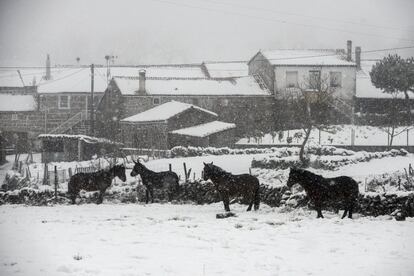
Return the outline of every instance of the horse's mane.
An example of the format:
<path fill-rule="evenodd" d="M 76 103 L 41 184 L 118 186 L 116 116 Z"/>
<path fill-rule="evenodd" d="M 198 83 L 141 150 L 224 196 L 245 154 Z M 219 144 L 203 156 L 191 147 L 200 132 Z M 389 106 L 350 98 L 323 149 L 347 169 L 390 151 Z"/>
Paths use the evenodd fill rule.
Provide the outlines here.
<path fill-rule="evenodd" d="M 300 169 L 296 171 L 298 171 L 298 172 L 307 178 L 316 178 L 320 180 L 325 179 L 322 176 L 311 172 L 307 170 Z"/>
<path fill-rule="evenodd" d="M 210 164 L 206 166 L 213 172 L 216 172 L 217 173 L 230 175 L 231 173 L 228 172 L 223 169 L 222 168 L 212 164 Z"/>

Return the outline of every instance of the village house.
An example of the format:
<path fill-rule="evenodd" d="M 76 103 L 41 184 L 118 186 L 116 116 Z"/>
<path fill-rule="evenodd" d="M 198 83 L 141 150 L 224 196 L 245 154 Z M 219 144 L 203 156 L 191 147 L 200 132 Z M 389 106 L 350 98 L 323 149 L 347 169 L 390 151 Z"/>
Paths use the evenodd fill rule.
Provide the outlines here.
<path fill-rule="evenodd" d="M 235 141 L 234 130 L 237 125 L 218 121 L 217 122 L 218 114 L 191 104 L 174 101 L 172 101 L 158 105 L 155 107 L 132 116 L 125 118 L 120 121 L 121 131 L 120 140 L 126 147 L 150 149 L 169 149 L 175 146 L 183 145 L 186 146 L 232 146 Z"/>
<path fill-rule="evenodd" d="M 323 50 L 277 50 L 259 51 L 256 55 L 252 57 L 248 63 L 249 69 L 249 75 L 257 76 L 257 79 L 269 89 L 280 104 L 278 105 L 279 115 L 275 115 L 279 118 L 280 112 L 285 112 L 286 105 L 283 100 L 294 98 L 298 93 L 315 91 L 315 84 L 326 86 L 328 91 L 332 96 L 333 101 L 329 103 L 332 108 L 337 111 L 336 117 L 343 114 L 346 121 L 352 117 L 352 111 L 353 101 L 356 94 L 356 64 L 352 59 L 352 42 L 348 40 L 347 47 L 347 52 L 341 49 L 335 50 L 321 49 Z"/>
<path fill-rule="evenodd" d="M 218 114 L 218 119 L 227 122 L 237 124 L 237 131 L 236 135 L 241 136 L 259 129 L 269 132 L 273 123 L 274 98 L 268 90 L 260 85 L 253 76 L 249 76 L 210 78 L 205 76 L 201 77 L 155 77 L 153 72 L 145 70 L 137 71 L 138 76 L 132 77 L 113 77 L 103 98 L 98 107 L 97 114 L 97 119 L 102 136 L 112 139 L 118 139 L 120 127 L 119 120 L 147 110 L 172 100 L 195 105 Z"/>

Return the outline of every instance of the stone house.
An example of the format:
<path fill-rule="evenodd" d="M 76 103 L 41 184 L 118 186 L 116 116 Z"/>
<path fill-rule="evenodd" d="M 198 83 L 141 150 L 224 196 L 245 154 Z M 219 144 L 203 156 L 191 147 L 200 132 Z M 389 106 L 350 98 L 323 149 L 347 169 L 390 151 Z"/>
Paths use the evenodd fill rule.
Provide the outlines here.
<path fill-rule="evenodd" d="M 114 130 L 120 130 L 119 120 L 147 110 L 172 100 L 195 105 L 218 114 L 218 119 L 227 122 L 233 123 L 238 126 L 236 135 L 241 136 L 257 129 L 270 130 L 273 120 L 274 98 L 265 87 L 261 87 L 253 76 L 217 78 L 197 77 L 148 77 L 146 71 L 141 70 L 138 77 L 113 77 L 98 107 L 97 114 L 97 123 L 101 125 L 101 136 L 117 140 Z"/>
<path fill-rule="evenodd" d="M 119 137 L 120 141 L 127 147 L 146 149 L 169 149 L 178 145 L 209 146 L 209 136 L 214 135 L 211 139 L 212 144 L 217 145 L 222 144 L 230 147 L 234 142 L 234 132 L 224 132 L 230 129 L 234 129 L 235 125 L 217 121 L 218 114 L 194 105 L 175 101 L 171 101 L 156 106 L 150 109 L 120 120 L 121 134 Z M 194 129 L 201 132 L 194 135 Z M 199 136 L 203 130 L 205 135 Z"/>

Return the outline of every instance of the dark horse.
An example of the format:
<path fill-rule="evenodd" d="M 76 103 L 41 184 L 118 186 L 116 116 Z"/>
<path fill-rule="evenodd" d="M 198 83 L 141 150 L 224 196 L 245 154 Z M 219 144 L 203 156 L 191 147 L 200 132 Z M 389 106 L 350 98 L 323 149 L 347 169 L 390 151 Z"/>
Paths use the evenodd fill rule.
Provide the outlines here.
<path fill-rule="evenodd" d="M 242 195 L 248 200 L 249 204 L 247 211 L 250 211 L 254 203 L 254 210 L 258 210 L 260 203 L 260 193 L 259 189 L 260 185 L 258 179 L 250 174 L 246 174 L 234 175 L 221 169 L 220 167 L 213 165 L 213 163 L 204 163 L 203 177 L 205 181 L 206 180 L 210 179 L 214 184 L 224 204 L 225 211 L 230 212 L 229 203 L 229 196 L 240 196 Z"/>
<path fill-rule="evenodd" d="M 107 188 L 111 185 L 113 178 L 117 177 L 124 182 L 126 181 L 125 169 L 124 165 L 116 165 L 108 170 L 101 170 L 97 172 L 87 173 L 78 173 L 72 176 L 68 184 L 68 193 L 72 201 L 72 204 L 75 204 L 76 198 L 80 190 L 93 191 L 98 191 L 100 192 L 97 204 L 102 203 L 104 194 Z"/>
<path fill-rule="evenodd" d="M 159 188 L 157 189 L 166 188 L 168 191 L 168 200 L 171 201 L 173 193 L 178 191 L 179 187 L 179 179 L 176 173 L 171 171 L 155 172 L 147 168 L 142 164 L 138 161 L 136 162 L 134 161 L 135 165 L 130 175 L 135 176 L 139 174 L 142 180 L 143 184 L 146 188 L 146 203 L 150 202 L 149 201 L 149 194 L 151 197 L 151 202 L 154 203 L 154 188 Z"/>
<path fill-rule="evenodd" d="M 327 202 L 335 202 L 342 201 L 345 206 L 345 210 L 343 214 L 342 219 L 346 217 L 347 213 L 349 218 L 352 218 L 352 213 L 359 194 L 358 183 L 352 178 L 345 176 L 341 176 L 333 178 L 326 178 L 308 171 L 300 169 L 291 168 L 287 185 L 289 189 L 295 184 L 300 184 L 304 189 L 309 197 L 314 203 L 318 214 L 316 218 L 323 218 L 321 209 L 323 204 Z"/>

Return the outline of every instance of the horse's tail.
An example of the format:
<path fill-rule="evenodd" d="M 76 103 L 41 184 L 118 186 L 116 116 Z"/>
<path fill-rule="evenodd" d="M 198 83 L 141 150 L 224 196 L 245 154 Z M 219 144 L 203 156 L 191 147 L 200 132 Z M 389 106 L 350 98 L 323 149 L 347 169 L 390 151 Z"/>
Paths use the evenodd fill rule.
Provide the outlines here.
<path fill-rule="evenodd" d="M 254 210 L 258 210 L 260 205 L 260 185 L 257 185 L 254 196 Z"/>

